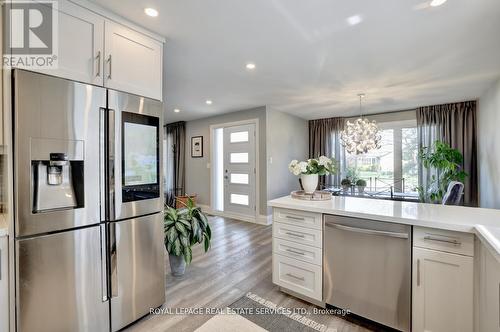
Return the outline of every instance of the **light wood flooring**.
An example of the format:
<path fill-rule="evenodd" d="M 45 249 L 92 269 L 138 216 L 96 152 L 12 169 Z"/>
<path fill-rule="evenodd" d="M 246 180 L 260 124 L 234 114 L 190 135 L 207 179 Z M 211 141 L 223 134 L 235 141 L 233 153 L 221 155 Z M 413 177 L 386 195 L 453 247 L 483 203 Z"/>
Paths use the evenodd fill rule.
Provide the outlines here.
<path fill-rule="evenodd" d="M 166 266 L 166 299 L 165 308 L 196 308 L 225 308 L 250 291 L 283 307 L 292 308 L 297 307 L 312 309 L 311 305 L 279 291 L 278 287 L 272 284 L 272 244 L 271 240 L 272 227 L 217 217 L 209 217 L 213 235 L 211 250 L 205 255 L 201 246 L 193 247 L 193 260 L 191 265 L 187 267 L 185 275 L 181 278 L 171 276 L 167 257 Z M 194 331 L 213 316 L 202 315 L 160 314 L 148 316 L 126 329 L 133 332 L 146 331 L 156 332 L 171 331 Z M 331 315 L 311 315 L 307 317 L 314 320 L 340 332 L 363 332 L 368 330 L 339 318 Z"/>

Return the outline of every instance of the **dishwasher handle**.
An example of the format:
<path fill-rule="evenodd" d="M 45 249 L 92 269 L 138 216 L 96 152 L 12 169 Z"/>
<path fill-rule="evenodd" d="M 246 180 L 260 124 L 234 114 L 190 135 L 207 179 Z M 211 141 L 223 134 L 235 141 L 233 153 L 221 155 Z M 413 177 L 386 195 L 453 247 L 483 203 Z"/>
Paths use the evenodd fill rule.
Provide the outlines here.
<path fill-rule="evenodd" d="M 325 226 L 335 228 L 346 231 L 355 232 L 370 235 L 374 235 L 385 236 L 403 239 L 408 239 L 409 237 L 408 233 L 391 232 L 387 231 L 382 231 L 370 229 L 360 228 L 347 226 L 335 223 L 327 222 L 325 222 Z"/>

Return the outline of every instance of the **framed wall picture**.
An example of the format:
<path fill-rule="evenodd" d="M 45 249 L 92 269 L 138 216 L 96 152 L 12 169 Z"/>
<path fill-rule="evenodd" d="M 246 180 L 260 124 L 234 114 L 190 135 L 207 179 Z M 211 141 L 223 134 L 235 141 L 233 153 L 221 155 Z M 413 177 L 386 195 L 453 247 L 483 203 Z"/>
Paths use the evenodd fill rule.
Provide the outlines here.
<path fill-rule="evenodd" d="M 194 158 L 199 158 L 203 157 L 203 136 L 196 136 L 191 138 L 191 157 Z"/>

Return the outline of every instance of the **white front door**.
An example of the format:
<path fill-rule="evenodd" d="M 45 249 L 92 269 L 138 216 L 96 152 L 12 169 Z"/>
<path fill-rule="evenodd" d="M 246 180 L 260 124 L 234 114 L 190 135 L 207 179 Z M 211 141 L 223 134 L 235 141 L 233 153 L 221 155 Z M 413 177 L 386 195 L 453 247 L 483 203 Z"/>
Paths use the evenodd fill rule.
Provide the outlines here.
<path fill-rule="evenodd" d="M 256 216 L 256 156 L 255 152 L 256 148 L 255 131 L 255 124 L 247 124 L 243 125 L 226 127 L 223 130 L 223 138 L 224 144 L 223 149 L 224 169 L 223 167 L 224 185 L 224 211 L 226 212 L 252 216 Z"/>

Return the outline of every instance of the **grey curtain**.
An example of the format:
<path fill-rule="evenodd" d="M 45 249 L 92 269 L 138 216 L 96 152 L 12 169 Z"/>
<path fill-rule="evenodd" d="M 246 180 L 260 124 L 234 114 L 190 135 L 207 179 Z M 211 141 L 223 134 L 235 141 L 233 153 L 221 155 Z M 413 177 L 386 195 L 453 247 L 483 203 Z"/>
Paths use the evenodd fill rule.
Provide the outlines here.
<path fill-rule="evenodd" d="M 431 147 L 436 140 L 442 141 L 448 144 L 453 148 L 459 150 L 463 156 L 462 169 L 469 174 L 464 184 L 464 205 L 469 206 L 478 206 L 478 188 L 476 139 L 476 101 L 468 101 L 464 102 L 423 107 L 417 108 L 417 122 L 419 142 L 419 148 L 424 147 Z M 419 182 L 426 191 L 431 180 L 432 172 L 425 169 L 419 163 Z"/>
<path fill-rule="evenodd" d="M 164 146 L 165 156 L 164 160 L 165 170 L 165 176 L 164 187 L 166 204 L 170 206 L 175 206 L 175 196 L 183 194 L 185 189 L 185 122 L 176 122 L 165 126 L 165 136 Z"/>
<path fill-rule="evenodd" d="M 340 171 L 345 163 L 345 155 L 344 150 L 340 142 L 340 133 L 344 128 L 345 119 L 340 117 L 336 118 L 332 118 L 313 120 L 309 120 L 309 158 L 316 158 L 322 155 L 335 158 L 339 164 L 338 163 L 339 172 L 335 175 L 320 177 L 320 189 L 333 186 L 340 186 L 341 176 Z"/>

